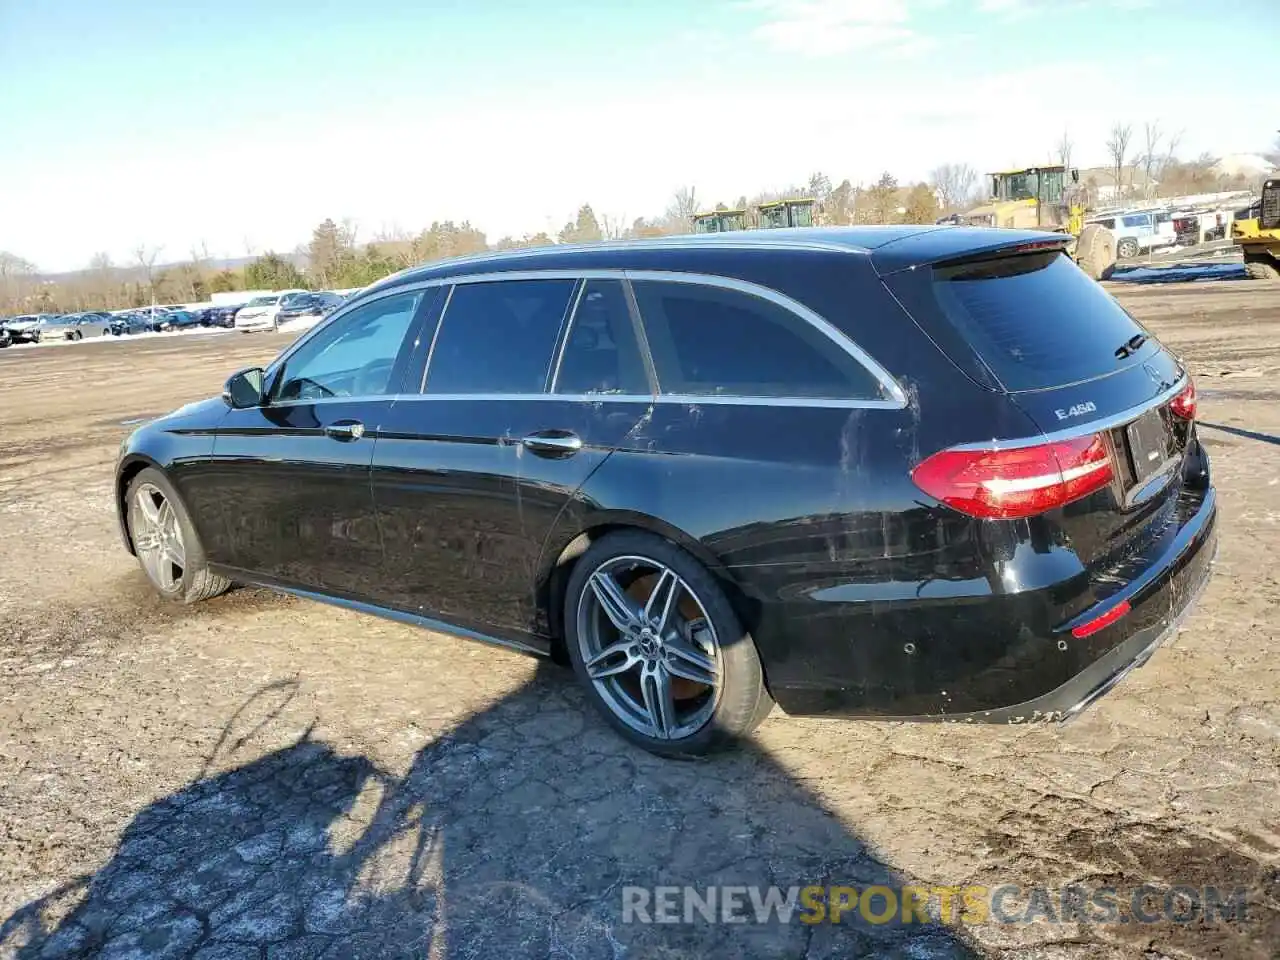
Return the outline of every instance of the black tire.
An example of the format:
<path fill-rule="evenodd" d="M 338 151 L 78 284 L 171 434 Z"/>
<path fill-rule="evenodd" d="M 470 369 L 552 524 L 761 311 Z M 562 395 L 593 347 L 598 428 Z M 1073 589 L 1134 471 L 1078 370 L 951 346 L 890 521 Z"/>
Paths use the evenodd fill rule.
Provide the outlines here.
<path fill-rule="evenodd" d="M 82 339 L 82 333 L 79 331 L 73 331 L 70 336 L 71 341 L 78 341 Z"/>
<path fill-rule="evenodd" d="M 231 581 L 210 571 L 207 566 L 203 549 L 186 508 L 176 490 L 162 471 L 149 466 L 140 472 L 130 481 L 125 498 L 125 511 L 130 538 L 143 571 L 162 598 L 173 603 L 190 604 L 209 599 L 225 592 L 232 586 Z M 136 531 L 138 522 L 136 499 L 138 491 L 146 487 L 157 489 L 172 509 L 181 531 L 181 538 L 185 553 L 181 574 L 171 588 L 167 588 L 152 575 L 143 559 L 142 551 L 138 549 L 138 535 Z"/>
<path fill-rule="evenodd" d="M 737 745 L 761 724 L 773 708 L 753 638 L 744 630 L 722 587 L 708 570 L 693 557 L 664 538 L 645 531 L 631 530 L 614 532 L 595 542 L 577 562 L 566 588 L 564 615 L 566 649 L 575 674 L 599 712 L 625 739 L 653 753 L 670 758 L 693 758 Z M 629 556 L 655 561 L 675 573 L 695 596 L 715 634 L 721 665 L 719 688 L 712 712 L 699 728 L 680 738 L 662 739 L 642 733 L 622 719 L 609 704 L 587 672 L 579 629 L 579 610 L 593 574 L 610 562 Z"/>
<path fill-rule="evenodd" d="M 1264 255 L 1258 256 L 1246 256 L 1244 265 L 1247 276 L 1252 279 L 1269 281 L 1273 282 L 1280 281 L 1280 267 L 1272 260 Z"/>
<path fill-rule="evenodd" d="M 1117 248 L 1117 253 L 1120 258 L 1127 259 L 1131 259 L 1137 257 L 1141 251 L 1137 241 L 1131 238 L 1125 238 L 1120 240 Z"/>

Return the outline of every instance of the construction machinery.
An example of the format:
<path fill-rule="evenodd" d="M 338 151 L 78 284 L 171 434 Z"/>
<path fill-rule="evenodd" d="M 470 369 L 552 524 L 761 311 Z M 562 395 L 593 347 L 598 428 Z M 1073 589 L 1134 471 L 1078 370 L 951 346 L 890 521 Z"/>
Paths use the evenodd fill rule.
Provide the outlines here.
<path fill-rule="evenodd" d="M 1249 277 L 1261 280 L 1280 281 L 1280 179 L 1270 179 L 1264 182 L 1260 200 L 1250 211 L 1251 217 L 1234 221 L 1231 228 L 1232 238 L 1242 249 L 1245 269 Z"/>
<path fill-rule="evenodd" d="M 812 227 L 815 221 L 814 213 L 816 201 L 810 198 L 794 198 L 757 204 L 750 212 L 745 209 L 723 209 L 694 214 L 692 217 L 694 232 L 700 234 L 716 233 L 756 228 L 765 229 L 792 227 Z"/>
<path fill-rule="evenodd" d="M 807 198 L 801 198 L 761 203 L 756 207 L 759 225 L 763 229 L 795 227 L 810 227 L 814 225 L 814 214 L 815 200 Z"/>
<path fill-rule="evenodd" d="M 694 232 L 698 234 L 707 234 L 743 230 L 747 228 L 746 217 L 747 211 L 742 209 L 730 210 L 725 209 L 694 214 L 692 217 Z"/>
<path fill-rule="evenodd" d="M 1061 165 L 1047 165 L 993 173 L 989 175 L 989 201 L 965 214 L 961 219 L 968 224 L 1006 228 L 1043 230 L 1068 235 L 1075 238 L 1068 249 L 1075 261 L 1096 281 L 1111 276 L 1116 260 L 1116 245 L 1113 233 L 1101 224 L 1084 224 L 1085 194 L 1079 183 L 1078 171 Z"/>

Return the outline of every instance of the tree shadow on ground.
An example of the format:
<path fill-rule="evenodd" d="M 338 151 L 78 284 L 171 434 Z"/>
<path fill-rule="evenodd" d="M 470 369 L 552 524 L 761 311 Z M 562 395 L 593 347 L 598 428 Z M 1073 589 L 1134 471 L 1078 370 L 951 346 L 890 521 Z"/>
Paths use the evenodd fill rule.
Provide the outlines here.
<path fill-rule="evenodd" d="M 1236 436 L 1274 445 L 1280 445 L 1280 436 L 1231 426 L 1204 421 L 1199 421 L 1198 426 L 1202 428 L 1208 428 L 1220 431 Z"/>
<path fill-rule="evenodd" d="M 139 812 L 124 830 L 112 858 L 101 869 L 24 906 L 0 925 L 0 950 L 24 960 L 78 956 L 239 958 L 384 957 L 512 958 L 719 957 L 970 957 L 975 953 L 949 928 L 927 923 L 868 922 L 855 911 L 836 923 L 757 921 L 747 893 L 744 923 L 711 923 L 696 912 L 676 923 L 624 922 L 624 888 L 737 886 L 880 885 L 896 888 L 909 881 L 876 859 L 816 798 L 750 742 L 737 752 L 694 764 L 660 760 L 625 744 L 603 725 L 567 672 L 544 663 L 529 684 L 422 747 L 403 776 L 392 775 L 363 756 L 343 756 L 309 731 L 292 744 L 220 772 L 208 773 Z M 252 750 L 254 739 L 297 691 L 292 680 L 260 689 L 228 722 L 205 767 L 215 769 L 217 755 Z"/>

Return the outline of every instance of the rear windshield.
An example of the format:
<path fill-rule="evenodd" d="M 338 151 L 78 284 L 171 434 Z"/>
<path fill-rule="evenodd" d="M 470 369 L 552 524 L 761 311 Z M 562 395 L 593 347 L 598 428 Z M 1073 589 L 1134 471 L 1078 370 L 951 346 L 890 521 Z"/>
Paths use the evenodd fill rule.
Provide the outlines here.
<path fill-rule="evenodd" d="M 933 269 L 929 296 L 920 291 L 896 291 L 926 330 L 940 319 L 953 329 L 934 338 L 951 353 L 958 337 L 985 365 L 1004 389 L 1011 392 L 1048 389 L 1108 375 L 1160 348 L 1151 338 L 1138 347 L 1134 338 L 1146 336 L 1146 331 L 1100 286 L 1079 269 L 1064 253 L 1056 251 L 1009 256 Z M 890 278 L 909 285 L 911 279 Z M 952 356 L 963 367 L 965 358 Z"/>

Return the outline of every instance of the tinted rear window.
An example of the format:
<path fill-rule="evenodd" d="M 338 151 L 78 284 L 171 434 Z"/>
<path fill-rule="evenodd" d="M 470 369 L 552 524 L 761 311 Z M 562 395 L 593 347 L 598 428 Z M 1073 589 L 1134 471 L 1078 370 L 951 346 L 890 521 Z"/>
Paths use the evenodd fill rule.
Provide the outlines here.
<path fill-rule="evenodd" d="M 1082 272 L 1064 253 L 1051 252 L 1004 257 L 933 269 L 929 297 L 919 291 L 895 290 L 926 329 L 941 319 L 979 357 L 1005 390 L 1012 392 L 1052 388 L 1105 376 L 1160 349 L 1152 338 L 1132 353 L 1120 349 L 1145 330 L 1099 285 Z M 934 338 L 951 353 L 957 338 L 945 330 L 943 336 Z M 899 274 L 890 285 L 912 283 L 912 278 Z M 963 368 L 965 358 L 952 356 Z"/>

